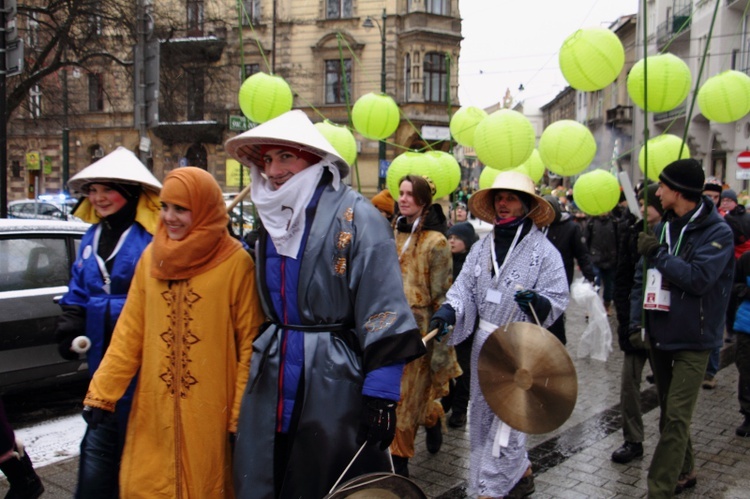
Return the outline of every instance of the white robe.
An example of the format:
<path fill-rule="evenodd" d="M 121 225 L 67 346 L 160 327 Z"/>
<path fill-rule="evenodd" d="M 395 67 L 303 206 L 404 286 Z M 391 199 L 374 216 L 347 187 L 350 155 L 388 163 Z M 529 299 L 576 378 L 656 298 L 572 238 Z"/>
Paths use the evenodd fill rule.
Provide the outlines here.
<path fill-rule="evenodd" d="M 519 241 L 500 270 L 499 279 L 495 277 L 491 258 L 493 233 L 474 244 L 455 283 L 448 292 L 446 300 L 456 311 L 456 323 L 449 344 L 458 344 L 472 334 L 479 319 L 499 326 L 512 322 L 534 322 L 519 307 L 513 299 L 517 288 L 532 289 L 550 301 L 551 310 L 541 327 L 548 327 L 563 313 L 568 303 L 568 285 L 562 260 L 558 252 L 536 226 L 532 226 L 530 232 Z M 511 429 L 507 446 L 499 447 L 495 444 L 495 437 L 502 422 L 492 411 L 481 393 L 477 371 L 479 353 L 490 332 L 477 327 L 473 342 L 471 360 L 470 417 L 470 440 L 471 444 L 469 488 L 470 494 L 497 497 L 505 496 L 521 478 L 530 464 L 525 446 L 526 434 Z M 493 303 L 485 299 L 489 288 L 501 292 L 500 303 Z M 496 452 L 499 456 L 493 456 L 493 445 Z"/>

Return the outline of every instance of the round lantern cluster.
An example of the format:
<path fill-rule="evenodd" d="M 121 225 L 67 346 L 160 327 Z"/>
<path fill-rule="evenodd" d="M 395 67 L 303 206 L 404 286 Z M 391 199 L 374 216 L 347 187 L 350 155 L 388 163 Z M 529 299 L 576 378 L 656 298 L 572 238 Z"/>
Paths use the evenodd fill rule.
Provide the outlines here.
<path fill-rule="evenodd" d="M 441 151 L 431 151 L 424 153 L 412 151 L 408 151 L 401 154 L 394 159 L 388 169 L 386 180 L 387 187 L 394 199 L 399 199 L 399 184 L 401 179 L 408 174 L 412 174 L 429 177 L 436 187 L 436 191 L 433 197 L 433 201 L 450 194 L 457 188 L 460 182 L 461 173 L 459 164 L 452 155 Z"/>
<path fill-rule="evenodd" d="M 552 172 L 562 176 L 570 176 L 578 174 L 589 167 L 596 154 L 596 141 L 588 128 L 580 123 L 572 120 L 560 120 L 549 125 L 543 132 L 539 142 L 539 152 L 542 162 Z"/>
<path fill-rule="evenodd" d="M 502 109 L 492 113 L 480 121 L 476 127 L 474 135 L 474 148 L 480 161 L 486 165 L 499 170 L 509 170 L 522 164 L 530 157 L 535 145 L 535 132 L 532 124 L 523 114 L 507 109 Z"/>
<path fill-rule="evenodd" d="M 292 109 L 293 95 L 287 82 L 279 76 L 259 72 L 247 78 L 240 87 L 238 98 L 241 111 L 251 121 L 257 123 L 264 123 Z"/>
<path fill-rule="evenodd" d="M 449 127 L 452 135 L 456 142 L 466 147 L 473 147 L 476 127 L 483 119 L 487 117 L 487 113 L 482 109 L 471 106 L 460 108 L 451 118 Z"/>
<path fill-rule="evenodd" d="M 398 127 L 400 120 L 400 112 L 397 104 L 390 96 L 384 93 L 377 94 L 373 93 L 368 93 L 358 99 L 352 109 L 352 122 L 356 130 L 363 136 L 372 140 L 383 140 L 392 135 Z"/>
<path fill-rule="evenodd" d="M 328 120 L 322 122 L 316 123 L 315 126 L 334 148 L 339 154 L 349 165 L 353 165 L 356 161 L 357 157 L 357 146 L 355 138 L 349 129 L 345 126 L 338 125 L 333 123 Z"/>
<path fill-rule="evenodd" d="M 576 205 L 581 211 L 589 215 L 594 216 L 600 215 L 610 211 L 617 205 L 620 197 L 620 186 L 616 177 L 609 172 L 601 169 L 597 169 L 586 173 L 580 176 L 576 181 L 573 187 L 573 198 Z"/>
<path fill-rule="evenodd" d="M 741 71 L 729 70 L 709 78 L 701 87 L 697 96 L 697 100 L 702 113 L 707 119 L 720 123 L 729 123 L 743 118 L 750 110 L 750 76 Z"/>
<path fill-rule="evenodd" d="M 684 102 L 689 93 L 692 77 L 688 66 L 682 59 L 670 53 L 666 53 L 658 55 L 650 56 L 637 62 L 630 70 L 627 80 L 627 88 L 629 96 L 638 107 L 647 111 L 656 113 L 669 111 L 674 109 Z"/>
<path fill-rule="evenodd" d="M 565 40 L 559 52 L 559 63 L 562 74 L 571 87 L 581 91 L 596 91 L 604 88 L 616 80 L 624 65 L 625 57 L 624 49 L 621 41 L 611 30 L 602 28 L 579 29 Z"/>
<path fill-rule="evenodd" d="M 646 148 L 648 148 L 648 168 L 647 177 L 652 180 L 658 182 L 659 175 L 664 168 L 669 164 L 679 159 L 685 159 L 690 158 L 690 152 L 688 146 L 684 145 L 681 138 L 671 134 L 663 134 L 649 140 L 641 149 L 638 156 L 638 161 L 641 171 L 646 174 L 644 165 L 646 165 Z"/>

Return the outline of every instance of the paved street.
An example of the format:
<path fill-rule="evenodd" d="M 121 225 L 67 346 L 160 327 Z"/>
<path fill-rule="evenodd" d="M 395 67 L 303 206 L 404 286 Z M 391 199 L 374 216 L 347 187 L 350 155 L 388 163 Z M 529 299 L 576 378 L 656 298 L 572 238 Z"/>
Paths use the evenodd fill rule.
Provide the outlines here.
<path fill-rule="evenodd" d="M 610 462 L 610 454 L 623 443 L 618 410 L 620 372 L 622 356 L 613 338 L 614 350 L 606 362 L 575 358 L 584 324 L 576 310 L 569 310 L 567 347 L 575 363 L 578 375 L 579 393 L 576 407 L 570 419 L 558 430 L 550 434 L 531 436 L 527 444 L 536 475 L 536 491 L 533 498 L 624 498 L 645 496 L 647 470 L 657 437 L 659 411 L 656 407 L 655 388 L 644 380 L 642 398 L 645 410 L 646 439 L 644 457 L 625 466 Z M 748 498 L 750 488 L 750 438 L 735 437 L 734 430 L 741 421 L 736 398 L 737 372 L 732 362 L 732 348 L 728 347 L 723 350 L 723 368 L 717 377 L 719 385 L 713 390 L 702 390 L 693 420 L 692 433 L 697 457 L 698 485 L 680 497 L 723 498 Z M 420 430 L 417 443 L 418 454 L 410 463 L 411 476 L 430 498 L 450 499 L 466 497 L 465 487 L 468 465 L 468 430 L 447 428 L 442 450 L 433 456 L 425 451 L 424 431 Z M 48 491 L 43 497 L 53 499 L 71 497 L 76 480 L 77 458 L 72 458 L 38 469 Z M 0 478 L 0 497 L 7 491 L 7 483 Z M 643 376 L 650 372 L 647 366 Z"/>

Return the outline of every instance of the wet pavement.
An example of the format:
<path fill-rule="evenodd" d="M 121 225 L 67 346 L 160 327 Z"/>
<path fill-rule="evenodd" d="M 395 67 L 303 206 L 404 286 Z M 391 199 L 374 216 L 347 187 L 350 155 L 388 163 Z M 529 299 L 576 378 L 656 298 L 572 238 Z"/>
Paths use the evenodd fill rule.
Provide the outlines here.
<path fill-rule="evenodd" d="M 568 309 L 568 350 L 576 366 L 579 388 L 576 406 L 569 420 L 560 428 L 548 434 L 529 436 L 527 446 L 535 473 L 536 490 L 532 498 L 620 498 L 645 497 L 648 467 L 658 436 L 658 411 L 655 387 L 644 380 L 650 369 L 646 365 L 641 393 L 646 431 L 643 457 L 625 465 L 612 463 L 610 454 L 622 444 L 621 422 L 618 407 L 622 356 L 613 337 L 613 351 L 606 362 L 577 358 L 578 345 L 585 323 L 579 311 Z M 734 366 L 732 344 L 727 344 L 722 352 L 722 369 L 717 376 L 718 384 L 714 390 L 701 390 L 692 425 L 692 433 L 698 471 L 698 484 L 679 496 L 689 498 L 748 498 L 750 494 L 750 439 L 735 436 L 734 430 L 741 422 L 736 395 L 737 372 Z M 466 497 L 466 482 L 469 464 L 469 440 L 468 427 L 461 429 L 445 428 L 443 448 L 436 454 L 429 454 L 425 449 L 423 429 L 419 431 L 416 444 L 417 454 L 409 463 L 412 478 L 431 499 L 457 499 Z M 48 489 L 45 498 L 70 498 L 74 489 L 77 469 L 77 457 L 42 467 L 38 471 Z M 0 477 L 0 498 L 7 492 L 7 482 Z"/>

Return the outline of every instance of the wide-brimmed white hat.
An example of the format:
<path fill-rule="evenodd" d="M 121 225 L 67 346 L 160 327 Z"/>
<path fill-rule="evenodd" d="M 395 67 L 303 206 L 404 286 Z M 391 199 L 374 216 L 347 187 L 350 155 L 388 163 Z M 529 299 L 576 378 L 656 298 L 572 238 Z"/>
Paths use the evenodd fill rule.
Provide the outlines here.
<path fill-rule="evenodd" d="M 158 194 L 161 189 L 162 185 L 137 157 L 129 150 L 121 146 L 112 152 L 85 168 L 69 179 L 68 186 L 71 191 L 78 192 L 83 192 L 86 185 L 94 183 L 120 183 L 133 185 L 137 184 Z"/>
<path fill-rule="evenodd" d="M 228 140 L 225 144 L 226 152 L 235 159 L 246 166 L 258 166 L 262 170 L 264 166 L 260 151 L 260 146 L 273 145 L 285 146 L 309 152 L 328 160 L 337 166 L 342 179 L 349 174 L 350 166 L 319 131 L 303 111 L 299 110 L 292 110 L 262 124 Z"/>
<path fill-rule="evenodd" d="M 494 197 L 496 192 L 500 190 L 507 190 L 520 192 L 528 195 L 531 199 L 530 211 L 528 215 L 538 227 L 548 226 L 555 219 L 555 213 L 551 205 L 544 199 L 536 194 L 533 180 L 525 174 L 514 171 L 506 171 L 497 175 L 491 187 L 479 190 L 469 198 L 469 209 L 474 216 L 484 221 L 494 224 L 496 217 L 496 211 L 494 205 Z"/>

